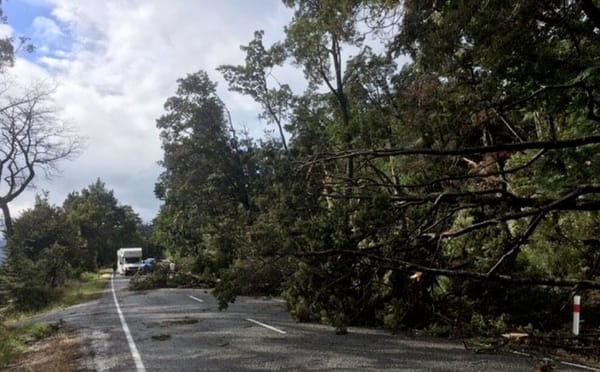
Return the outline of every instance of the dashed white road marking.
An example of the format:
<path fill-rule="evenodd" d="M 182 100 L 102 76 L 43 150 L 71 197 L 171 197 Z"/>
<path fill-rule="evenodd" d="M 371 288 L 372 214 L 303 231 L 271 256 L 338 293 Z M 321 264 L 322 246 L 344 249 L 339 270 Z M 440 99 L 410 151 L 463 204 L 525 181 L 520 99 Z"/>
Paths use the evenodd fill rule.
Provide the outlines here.
<path fill-rule="evenodd" d="M 138 350 L 133 339 L 120 307 L 116 294 L 114 287 L 114 273 L 111 282 L 111 286 L 114 302 L 121 322 L 122 328 L 126 336 L 130 351 L 135 363 L 138 372 L 145 372 L 146 370 Z"/>
<path fill-rule="evenodd" d="M 249 318 L 246 319 L 246 320 L 273 331 L 277 332 L 281 334 L 286 334 L 287 332 L 272 326 L 266 324 Z"/>
<path fill-rule="evenodd" d="M 199 302 L 203 303 L 204 301 L 202 299 L 195 297 L 191 295 L 188 296 L 188 297 L 198 302 Z"/>

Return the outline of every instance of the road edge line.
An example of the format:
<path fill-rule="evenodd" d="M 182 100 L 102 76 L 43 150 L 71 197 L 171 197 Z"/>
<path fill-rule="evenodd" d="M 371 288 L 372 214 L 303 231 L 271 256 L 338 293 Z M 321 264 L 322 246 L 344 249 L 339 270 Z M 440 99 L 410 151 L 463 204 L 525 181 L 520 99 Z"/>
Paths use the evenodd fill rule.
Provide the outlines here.
<path fill-rule="evenodd" d="M 138 372 L 145 372 L 146 370 L 138 350 L 136 346 L 119 304 L 114 287 L 114 280 L 115 274 L 112 275 L 111 282 L 111 288 L 115 305 L 121 322 L 122 328 L 125 334 L 131 354 L 136 366 Z"/>
<path fill-rule="evenodd" d="M 556 359 L 548 358 L 563 365 L 574 367 L 586 370 L 595 371 L 600 371 L 600 369 L 590 366 L 588 366 L 581 364 L 569 362 Z M 513 350 L 509 352 L 516 355 L 523 356 L 533 358 L 536 356 L 528 353 Z"/>
<path fill-rule="evenodd" d="M 266 324 L 249 318 L 246 319 L 246 320 L 273 331 L 277 332 L 281 334 L 286 334 L 288 333 L 284 331 L 272 326 Z"/>
<path fill-rule="evenodd" d="M 600 371 L 600 369 L 594 367 L 588 366 L 581 364 L 563 361 L 560 361 L 560 363 L 564 365 L 578 368 L 591 371 Z"/>

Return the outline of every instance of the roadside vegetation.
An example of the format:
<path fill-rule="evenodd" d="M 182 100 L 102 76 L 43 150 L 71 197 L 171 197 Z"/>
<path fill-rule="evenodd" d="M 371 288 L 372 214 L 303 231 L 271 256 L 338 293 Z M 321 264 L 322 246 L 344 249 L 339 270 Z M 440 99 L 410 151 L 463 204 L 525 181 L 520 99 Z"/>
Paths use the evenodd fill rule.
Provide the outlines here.
<path fill-rule="evenodd" d="M 13 221 L 12 232 L 8 236 L 5 259 L 0 268 L 0 337 L 3 341 L 0 350 L 0 368 L 15 360 L 33 345 L 37 347 L 45 343 L 70 344 L 69 354 L 77 347 L 73 345 L 75 336 L 67 329 L 45 325 L 28 324 L 28 319 L 35 315 L 92 300 L 104 294 L 112 274 L 111 266 L 115 259 L 117 248 L 124 246 L 146 246 L 151 253 L 152 244 L 147 242 L 150 229 L 142 224 L 139 218 L 130 207 L 120 205 L 112 193 L 99 179 L 87 188 L 70 194 L 62 207 L 50 204 L 45 196 L 38 196 L 33 208 L 25 211 Z M 38 346 L 36 342 L 45 338 L 49 339 Z M 73 360 L 65 354 L 65 361 Z"/>
<path fill-rule="evenodd" d="M 158 288 L 213 288 L 215 283 L 213 278 L 194 273 L 184 265 L 180 267 L 175 271 L 171 271 L 167 262 L 162 262 L 155 265 L 154 268 L 148 271 L 140 271 L 131 278 L 128 288 L 132 290 L 140 291 Z"/>
<path fill-rule="evenodd" d="M 45 370 L 71 372 L 80 371 L 86 367 L 82 364 L 81 343 L 81 337 L 76 332 L 59 327 L 50 328 L 50 332 L 39 339 L 28 337 L 25 342 L 26 348 L 23 352 L 19 353 L 5 369 L 7 371 L 36 371 Z"/>
<path fill-rule="evenodd" d="M 43 307 L 37 303 L 34 311 L 29 305 L 27 309 L 3 308 L 0 314 L 0 360 L 0 369 L 4 368 L 18 360 L 23 359 L 23 355 L 27 354 L 33 346 L 39 347 L 41 343 L 48 346 L 48 350 L 37 350 L 35 359 L 30 354 L 23 363 L 31 363 L 34 359 L 39 363 L 40 353 L 44 354 L 43 366 L 53 365 L 60 368 L 52 370 L 65 370 L 61 367 L 68 366 L 74 359 L 72 355 L 76 348 L 72 343 L 74 338 L 70 331 L 63 328 L 61 324 L 34 323 L 27 320 L 41 313 L 58 309 L 89 301 L 102 296 L 105 292 L 111 276 L 111 271 L 107 269 L 96 272 L 84 272 L 77 278 L 69 279 L 61 288 L 54 291 L 51 299 L 47 298 Z M 70 367 L 66 370 L 74 370 Z"/>
<path fill-rule="evenodd" d="M 3 323 L 0 327 L 0 335 L 3 342 L 0 345 L 0 368 L 4 368 L 19 357 L 18 356 L 26 350 L 28 344 L 47 338 L 55 332 L 52 326 L 48 324 L 32 324 L 20 326 L 7 326 Z"/>
<path fill-rule="evenodd" d="M 93 287 L 97 274 L 92 274 L 102 267 L 111 267 L 115 261 L 118 248 L 130 246 L 144 246 L 146 254 L 161 253 L 156 249 L 153 253 L 149 235 L 150 228 L 142 224 L 141 220 L 130 207 L 120 205 L 112 193 L 101 181 L 97 181 L 81 191 L 69 194 L 62 207 L 50 204 L 45 196 L 38 196 L 32 209 L 24 211 L 13 223 L 13 233 L 8 236 L 5 261 L 0 267 L 0 308 L 6 308 L 6 311 L 35 311 L 49 306 L 59 299 L 69 300 L 62 295 L 67 291 L 74 301 L 85 298 L 88 284 Z"/>

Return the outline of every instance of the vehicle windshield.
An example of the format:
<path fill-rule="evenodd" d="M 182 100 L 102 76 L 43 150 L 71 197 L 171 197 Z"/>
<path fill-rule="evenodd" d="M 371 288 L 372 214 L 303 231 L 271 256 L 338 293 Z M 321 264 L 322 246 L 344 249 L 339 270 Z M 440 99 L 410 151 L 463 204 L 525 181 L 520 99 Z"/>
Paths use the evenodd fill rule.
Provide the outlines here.
<path fill-rule="evenodd" d="M 140 263 L 140 258 L 134 257 L 125 257 L 125 263 L 127 264 L 131 264 Z"/>

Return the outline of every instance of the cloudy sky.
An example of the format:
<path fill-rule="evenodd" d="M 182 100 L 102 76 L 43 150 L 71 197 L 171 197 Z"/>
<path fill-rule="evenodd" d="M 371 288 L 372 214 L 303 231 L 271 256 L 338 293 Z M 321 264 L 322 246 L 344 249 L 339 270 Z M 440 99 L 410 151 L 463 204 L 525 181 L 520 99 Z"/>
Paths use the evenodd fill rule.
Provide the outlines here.
<path fill-rule="evenodd" d="M 157 163 L 162 157 L 155 121 L 161 114 L 164 100 L 175 93 L 176 79 L 201 69 L 207 71 L 213 80 L 219 83 L 219 94 L 232 112 L 234 125 L 248 128 L 254 137 L 261 136 L 268 127 L 257 119 L 258 107 L 249 99 L 227 91 L 226 86 L 215 68 L 222 64 L 241 64 L 244 57 L 238 46 L 250 42 L 256 29 L 265 30 L 266 45 L 283 37 L 283 28 L 291 18 L 291 12 L 277 0 L 84 0 L 9 0 L 2 3 L 9 25 L 0 32 L 30 37 L 37 49 L 34 54 L 20 53 L 11 73 L 21 82 L 32 80 L 49 80 L 58 84 L 55 100 L 61 118 L 75 126 L 88 142 L 79 158 L 60 164 L 61 174 L 49 180 L 37 179 L 35 190 L 29 190 L 12 204 L 13 211 L 17 212 L 32 205 L 36 192 L 47 190 L 53 203 L 60 205 L 70 191 L 78 191 L 100 178 L 111 189 L 122 204 L 131 205 L 145 221 L 150 221 L 157 213 L 160 203 L 154 198 L 153 187 L 161 170 Z"/>

